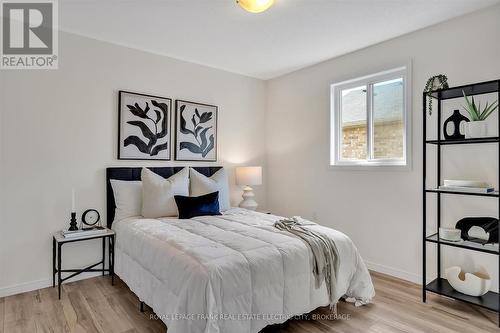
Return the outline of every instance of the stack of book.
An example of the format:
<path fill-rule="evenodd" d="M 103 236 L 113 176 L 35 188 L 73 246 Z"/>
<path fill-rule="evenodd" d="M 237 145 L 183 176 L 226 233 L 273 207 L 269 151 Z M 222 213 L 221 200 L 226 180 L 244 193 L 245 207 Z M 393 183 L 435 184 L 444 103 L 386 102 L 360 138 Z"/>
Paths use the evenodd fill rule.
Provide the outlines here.
<path fill-rule="evenodd" d="M 490 193 L 496 190 L 488 184 L 484 182 L 478 181 L 454 180 L 444 180 L 444 185 L 439 186 L 440 190 L 460 192 L 477 193 Z"/>
<path fill-rule="evenodd" d="M 91 227 L 93 228 L 88 228 L 80 229 L 72 231 L 66 230 L 62 230 L 61 233 L 65 238 L 72 238 L 85 237 L 97 235 L 102 234 L 107 232 L 107 229 L 103 227 Z"/>

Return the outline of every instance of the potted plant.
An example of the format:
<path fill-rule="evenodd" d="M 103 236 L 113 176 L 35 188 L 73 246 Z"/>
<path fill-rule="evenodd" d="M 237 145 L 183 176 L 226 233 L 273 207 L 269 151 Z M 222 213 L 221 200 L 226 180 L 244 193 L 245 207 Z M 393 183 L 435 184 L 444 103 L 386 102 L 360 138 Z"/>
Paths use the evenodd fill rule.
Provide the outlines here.
<path fill-rule="evenodd" d="M 433 99 L 431 95 L 432 91 L 441 89 L 445 89 L 449 88 L 447 76 L 443 74 L 439 74 L 433 76 L 428 79 L 424 88 L 424 92 L 429 96 L 428 101 L 428 106 L 429 116 L 433 115 L 432 114 L 432 105 Z"/>
<path fill-rule="evenodd" d="M 478 138 L 485 137 L 489 136 L 487 122 L 485 121 L 498 107 L 498 101 L 496 101 L 491 104 L 487 102 L 483 109 L 481 107 L 481 103 L 476 103 L 473 96 L 469 98 L 462 90 L 466 105 L 462 107 L 469 114 L 470 122 L 463 123 L 465 136 L 467 138 Z"/>

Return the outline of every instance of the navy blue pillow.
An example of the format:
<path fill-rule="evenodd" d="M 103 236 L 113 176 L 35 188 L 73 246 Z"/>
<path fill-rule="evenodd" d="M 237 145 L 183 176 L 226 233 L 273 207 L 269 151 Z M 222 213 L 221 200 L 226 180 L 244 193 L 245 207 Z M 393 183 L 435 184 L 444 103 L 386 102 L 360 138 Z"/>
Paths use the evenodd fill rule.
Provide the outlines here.
<path fill-rule="evenodd" d="M 219 199 L 218 201 L 219 191 L 211 193 L 205 195 L 194 197 L 175 195 L 174 197 L 179 213 L 179 219 L 187 219 L 198 216 L 206 216 L 221 215 L 219 207 Z"/>

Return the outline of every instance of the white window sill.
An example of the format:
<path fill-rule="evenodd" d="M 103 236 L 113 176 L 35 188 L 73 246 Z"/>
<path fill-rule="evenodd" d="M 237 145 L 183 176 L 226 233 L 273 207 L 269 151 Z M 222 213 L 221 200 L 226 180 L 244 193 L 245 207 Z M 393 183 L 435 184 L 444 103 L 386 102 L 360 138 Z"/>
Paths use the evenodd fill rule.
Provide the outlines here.
<path fill-rule="evenodd" d="M 409 163 L 399 162 L 388 163 L 386 162 L 382 163 L 378 162 L 370 163 L 365 162 L 355 163 L 346 162 L 344 163 L 330 164 L 329 169 L 341 171 L 411 171 L 411 166 Z"/>

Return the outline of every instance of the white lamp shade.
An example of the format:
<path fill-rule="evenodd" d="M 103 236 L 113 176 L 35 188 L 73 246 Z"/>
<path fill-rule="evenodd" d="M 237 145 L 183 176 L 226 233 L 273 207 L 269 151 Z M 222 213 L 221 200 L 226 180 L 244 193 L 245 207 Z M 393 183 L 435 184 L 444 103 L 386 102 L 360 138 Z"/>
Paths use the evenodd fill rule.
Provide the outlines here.
<path fill-rule="evenodd" d="M 262 169 L 259 165 L 254 167 L 237 167 L 236 170 L 236 181 L 237 185 L 241 185 L 243 186 L 250 185 L 261 185 L 262 183 Z"/>

